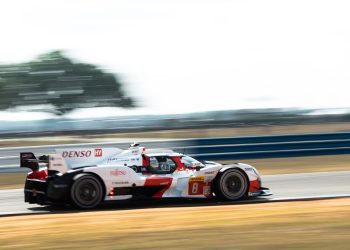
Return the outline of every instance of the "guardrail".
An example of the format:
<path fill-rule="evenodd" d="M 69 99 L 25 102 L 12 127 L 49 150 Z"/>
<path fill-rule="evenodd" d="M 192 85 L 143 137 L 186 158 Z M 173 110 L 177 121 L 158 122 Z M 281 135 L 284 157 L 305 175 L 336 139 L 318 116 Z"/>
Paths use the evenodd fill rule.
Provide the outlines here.
<path fill-rule="evenodd" d="M 148 148 L 171 148 L 178 152 L 190 155 L 200 160 L 232 160 L 264 158 L 291 157 L 325 155 L 350 154 L 350 132 L 345 132 L 341 133 L 298 134 L 265 136 L 243 137 L 211 138 L 188 139 L 178 140 L 159 140 L 144 142 L 140 143 Z M 0 172 L 10 171 L 18 166 L 19 157 L 19 152 L 24 151 L 31 151 L 37 154 L 46 154 L 53 153 L 55 149 L 73 147 L 114 147 L 127 148 L 130 142 L 121 142 L 117 143 L 90 143 L 86 144 L 54 145 L 27 147 L 5 148 L 0 149 Z"/>

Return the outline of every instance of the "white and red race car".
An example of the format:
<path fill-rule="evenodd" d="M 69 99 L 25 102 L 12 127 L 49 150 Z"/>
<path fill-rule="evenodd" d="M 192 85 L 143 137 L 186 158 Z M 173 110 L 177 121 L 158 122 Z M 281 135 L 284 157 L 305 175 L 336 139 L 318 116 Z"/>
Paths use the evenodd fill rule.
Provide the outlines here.
<path fill-rule="evenodd" d="M 36 158 L 32 152 L 21 152 L 20 157 L 21 167 L 31 168 L 32 172 L 27 175 L 25 186 L 25 202 L 41 204 L 53 204 L 58 203 L 71 204 L 83 209 L 88 209 L 96 207 L 103 201 L 122 200 L 141 197 L 162 198 L 210 198 L 215 197 L 226 200 L 238 200 L 251 196 L 272 195 L 268 188 L 262 188 L 260 175 L 254 167 L 241 163 L 225 165 L 210 161 L 200 162 L 186 155 L 176 153 L 172 150 L 158 149 L 147 149 L 136 144 L 132 144 L 128 150 L 116 148 L 70 148 L 56 150 L 56 154 L 46 155 Z"/>

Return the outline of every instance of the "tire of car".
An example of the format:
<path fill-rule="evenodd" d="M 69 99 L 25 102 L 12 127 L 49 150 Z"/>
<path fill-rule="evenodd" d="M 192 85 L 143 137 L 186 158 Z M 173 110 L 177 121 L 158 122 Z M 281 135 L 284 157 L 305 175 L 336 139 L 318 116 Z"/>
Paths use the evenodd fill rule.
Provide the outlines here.
<path fill-rule="evenodd" d="M 76 179 L 71 187 L 70 193 L 72 204 L 77 207 L 83 209 L 90 209 L 94 208 L 98 206 L 102 200 L 103 196 L 103 189 L 101 184 L 99 180 L 94 176 L 90 174 L 83 174 Z"/>
<path fill-rule="evenodd" d="M 248 190 L 249 184 L 249 182 L 247 178 L 244 173 L 237 169 L 228 169 L 218 175 L 215 182 L 214 183 L 214 192 L 217 197 L 224 200 L 230 200 L 232 201 L 241 199 L 246 196 Z"/>

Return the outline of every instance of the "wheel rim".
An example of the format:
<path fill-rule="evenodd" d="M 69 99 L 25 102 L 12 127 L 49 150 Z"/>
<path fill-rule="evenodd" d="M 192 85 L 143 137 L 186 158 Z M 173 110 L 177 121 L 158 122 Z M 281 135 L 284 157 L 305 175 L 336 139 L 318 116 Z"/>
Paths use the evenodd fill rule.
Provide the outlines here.
<path fill-rule="evenodd" d="M 88 207 L 93 206 L 99 203 L 100 195 L 100 186 L 95 180 L 91 179 L 84 179 L 78 183 L 74 191 L 74 195 L 75 199 L 79 206 L 84 207 Z"/>
<path fill-rule="evenodd" d="M 241 174 L 236 172 L 228 172 L 222 179 L 221 183 L 222 191 L 225 196 L 230 199 L 238 199 L 242 197 L 244 195 L 246 187 L 246 181 L 245 177 Z"/>
<path fill-rule="evenodd" d="M 225 186 L 226 191 L 228 191 L 230 193 L 236 193 L 240 191 L 242 186 L 242 182 L 241 179 L 236 176 L 230 176 L 228 177 L 227 177 L 224 184 Z"/>

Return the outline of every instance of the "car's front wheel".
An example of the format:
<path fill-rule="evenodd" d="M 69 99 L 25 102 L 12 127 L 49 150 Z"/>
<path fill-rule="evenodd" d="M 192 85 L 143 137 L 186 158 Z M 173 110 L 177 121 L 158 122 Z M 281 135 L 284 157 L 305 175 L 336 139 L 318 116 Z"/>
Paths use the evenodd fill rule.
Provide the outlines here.
<path fill-rule="evenodd" d="M 84 174 L 77 178 L 74 182 L 71 188 L 70 194 L 73 205 L 83 209 L 90 209 L 95 207 L 99 205 L 102 200 L 103 196 L 103 189 L 101 184 L 99 180 L 95 176 L 88 174 Z"/>
<path fill-rule="evenodd" d="M 238 200 L 243 198 L 246 194 L 248 190 L 249 184 L 247 177 L 240 170 L 236 169 L 229 169 L 221 173 L 219 173 L 215 182 L 214 183 L 214 189 L 215 195 L 219 198 L 226 200 Z"/>

